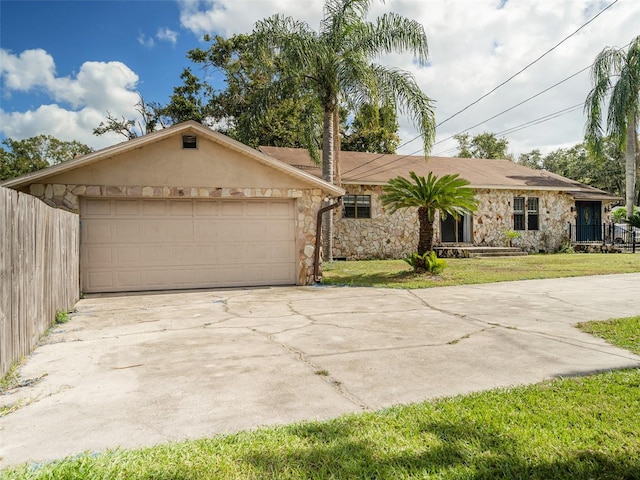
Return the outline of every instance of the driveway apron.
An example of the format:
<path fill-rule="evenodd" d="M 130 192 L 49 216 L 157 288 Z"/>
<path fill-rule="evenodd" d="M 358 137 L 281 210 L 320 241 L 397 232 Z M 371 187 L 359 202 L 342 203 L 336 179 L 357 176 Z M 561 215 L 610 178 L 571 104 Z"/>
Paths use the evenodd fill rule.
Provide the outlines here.
<path fill-rule="evenodd" d="M 137 447 L 304 420 L 314 420 L 440 397 L 620 368 L 640 367 L 639 357 L 575 329 L 576 322 L 639 315 L 640 273 L 547 280 L 536 280 L 418 290 L 323 287 L 293 287 L 234 289 L 94 297 L 81 300 L 69 323 L 55 327 L 19 369 L 25 385 L 0 396 L 1 405 L 14 405 L 16 410 L 0 419 L 0 467 L 27 461 L 39 462 L 87 451 L 94 452 L 117 447 Z"/>

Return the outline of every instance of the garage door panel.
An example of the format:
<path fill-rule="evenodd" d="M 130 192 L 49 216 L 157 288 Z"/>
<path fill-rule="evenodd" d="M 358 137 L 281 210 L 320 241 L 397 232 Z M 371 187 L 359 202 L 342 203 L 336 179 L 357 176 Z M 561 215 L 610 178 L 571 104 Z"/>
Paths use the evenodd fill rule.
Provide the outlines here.
<path fill-rule="evenodd" d="M 81 199 L 82 239 L 81 253 L 82 287 L 85 292 L 123 291 L 253 285 L 293 284 L 296 278 L 294 213 L 293 202 L 288 200 L 213 200 Z"/>
<path fill-rule="evenodd" d="M 94 244 L 101 243 L 108 243 L 112 241 L 113 234 L 112 233 L 112 224 L 101 222 L 87 223 L 83 222 L 81 225 L 81 236 L 84 243 Z"/>
<path fill-rule="evenodd" d="M 191 217 L 193 214 L 193 205 L 192 201 L 168 201 L 169 210 L 168 215 L 174 217 L 182 216 L 187 217 Z"/>
<path fill-rule="evenodd" d="M 107 199 L 85 199 L 83 203 L 83 210 L 85 214 L 95 216 L 110 216 L 111 214 L 112 203 Z"/>
<path fill-rule="evenodd" d="M 120 201 L 113 203 L 113 207 L 112 211 L 114 215 L 120 217 L 127 216 L 132 217 L 130 216 L 136 217 L 140 216 L 140 201 L 136 200 L 120 200 Z"/>
<path fill-rule="evenodd" d="M 114 235 L 113 240 L 114 242 L 123 243 L 127 242 L 132 243 L 140 241 L 140 222 L 134 219 L 125 219 L 117 218 L 119 219 L 103 221 L 105 223 L 110 221 Z"/>
<path fill-rule="evenodd" d="M 220 213 L 219 202 L 204 201 L 196 201 L 194 204 L 194 216 L 201 217 L 201 216 L 212 217 L 217 217 Z"/>
<path fill-rule="evenodd" d="M 272 217 L 281 217 L 286 218 L 290 216 L 290 210 L 291 206 L 289 202 L 272 202 L 269 206 L 269 215 Z"/>
<path fill-rule="evenodd" d="M 164 216 L 168 215 L 168 201 L 141 201 L 141 211 L 143 215 L 148 216 Z"/>
<path fill-rule="evenodd" d="M 240 201 L 233 201 L 229 200 L 220 203 L 220 213 L 222 217 L 244 217 L 244 202 Z"/>
<path fill-rule="evenodd" d="M 85 246 L 82 250 L 82 254 L 91 265 L 100 266 L 107 266 L 113 264 L 114 260 L 112 247 L 108 246 Z"/>

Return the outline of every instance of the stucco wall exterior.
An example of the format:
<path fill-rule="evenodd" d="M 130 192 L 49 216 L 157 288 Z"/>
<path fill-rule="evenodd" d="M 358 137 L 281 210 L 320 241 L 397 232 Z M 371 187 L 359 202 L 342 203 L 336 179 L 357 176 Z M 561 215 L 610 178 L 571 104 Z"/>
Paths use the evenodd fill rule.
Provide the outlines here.
<path fill-rule="evenodd" d="M 294 200 L 296 215 L 295 221 L 297 260 L 297 285 L 314 284 L 313 266 L 317 212 L 321 206 L 323 192 L 319 189 L 305 189 L 291 188 L 287 189 L 269 188 L 224 188 L 142 185 L 100 185 L 35 183 L 22 189 L 51 206 L 64 209 L 79 214 L 79 197 L 140 198 L 152 199 L 157 198 L 167 199 L 172 198 L 209 198 L 214 199 L 237 198 L 288 198 Z"/>
<path fill-rule="evenodd" d="M 479 208 L 472 215 L 472 244 L 480 246 L 492 246 L 497 247 L 505 245 L 505 232 L 514 228 L 513 213 L 513 197 L 537 197 L 539 201 L 539 229 L 535 231 L 519 231 L 519 237 L 513 241 L 513 245 L 520 247 L 529 252 L 553 252 L 562 246 L 568 239 L 567 225 L 575 220 L 575 214 L 571 211 L 575 204 L 573 197 L 565 193 L 553 191 L 480 189 L 475 192 Z M 342 218 L 342 212 L 335 213 L 334 248 L 334 257 L 350 259 L 402 258 L 417 249 L 418 227 L 416 209 L 401 210 L 390 216 L 382 207 L 379 197 L 382 193 L 382 186 L 346 185 L 347 194 L 362 195 L 371 195 L 371 219 Z M 433 244 L 440 244 L 440 223 L 437 218 Z"/>

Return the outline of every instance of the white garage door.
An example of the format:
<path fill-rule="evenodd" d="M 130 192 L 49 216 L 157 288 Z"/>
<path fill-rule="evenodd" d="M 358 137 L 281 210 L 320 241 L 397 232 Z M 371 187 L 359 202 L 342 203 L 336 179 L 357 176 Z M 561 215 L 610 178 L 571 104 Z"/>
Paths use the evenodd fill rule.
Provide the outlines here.
<path fill-rule="evenodd" d="M 294 284 L 296 277 L 296 257 L 293 200 L 195 200 L 97 199 L 83 198 L 80 204 L 81 226 L 81 279 L 83 292 L 104 292 L 239 286 Z"/>

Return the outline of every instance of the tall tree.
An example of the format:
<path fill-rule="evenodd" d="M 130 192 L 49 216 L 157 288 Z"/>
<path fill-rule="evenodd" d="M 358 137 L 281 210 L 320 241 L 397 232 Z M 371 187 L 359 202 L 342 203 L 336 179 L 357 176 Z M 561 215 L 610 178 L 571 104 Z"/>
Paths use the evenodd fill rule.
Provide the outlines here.
<path fill-rule="evenodd" d="M 106 112 L 106 120 L 102 121 L 93 131 L 94 135 L 99 136 L 109 132 L 113 132 L 123 136 L 128 140 L 130 140 L 154 131 L 159 127 L 164 127 L 169 126 L 173 123 L 164 115 L 164 107 L 156 102 L 147 102 L 138 91 L 139 100 L 134 106 L 139 115 L 139 119 L 128 119 L 123 116 L 119 119 L 109 111 Z"/>
<path fill-rule="evenodd" d="M 22 140 L 6 139 L 2 141 L 3 146 L 0 150 L 0 180 L 4 180 L 27 174 L 74 158 L 74 157 L 92 152 L 90 147 L 77 141 L 63 141 L 49 135 L 39 135 Z"/>
<path fill-rule="evenodd" d="M 625 156 L 625 203 L 627 212 L 632 212 L 635 200 L 636 178 L 637 174 L 638 130 L 640 118 L 640 35 L 632 40 L 626 52 L 621 48 L 605 48 L 596 58 L 591 71 L 593 86 L 586 99 L 584 108 L 587 115 L 585 135 L 588 148 L 597 156 L 602 153 L 605 130 L 602 126 L 604 105 L 608 102 L 606 125 L 606 132 L 619 146 Z"/>
<path fill-rule="evenodd" d="M 499 138 L 493 133 L 486 132 L 472 137 L 468 134 L 461 134 L 453 136 L 459 142 L 459 149 L 457 156 L 461 158 L 505 159 L 511 159 L 511 155 L 507 152 L 508 146 L 508 140 L 504 137 Z"/>
<path fill-rule="evenodd" d="M 601 154 L 595 155 L 587 149 L 585 145 L 581 143 L 569 148 L 555 150 L 546 155 L 542 161 L 542 167 L 546 170 L 617 195 L 623 195 L 625 179 L 623 155 L 620 151 L 618 144 L 607 137 L 603 141 Z"/>
<path fill-rule="evenodd" d="M 261 62 L 254 47 L 255 39 L 253 35 L 239 34 L 228 38 L 205 35 L 204 40 L 211 43 L 208 49 L 191 49 L 186 56 L 195 63 L 224 77 L 225 89 L 211 90 L 205 107 L 216 129 L 248 145 L 255 147 L 262 145 L 289 147 L 318 148 L 322 133 L 317 126 L 321 122 L 322 112 L 310 90 L 303 85 L 279 81 L 282 71 L 275 62 Z M 167 108 L 180 103 L 180 95 L 175 91 Z"/>
<path fill-rule="evenodd" d="M 335 156 L 339 149 L 339 106 L 342 101 L 354 109 L 363 104 L 388 105 L 395 109 L 399 107 L 412 113 L 415 124 L 422 136 L 425 152 L 429 152 L 435 133 L 435 124 L 431 98 L 422 92 L 414 78 L 408 72 L 374 63 L 370 59 L 385 53 L 398 52 L 412 52 L 421 66 L 426 64 L 428 51 L 426 33 L 419 23 L 393 13 L 387 13 L 371 23 L 365 20 L 373 0 L 326 0 L 324 14 L 318 33 L 305 23 L 279 14 L 256 23 L 253 33 L 260 56 L 260 65 L 277 64 L 284 74 L 278 81 L 306 87 L 313 91 L 323 111 L 322 155 L 323 179 L 331 183 L 335 182 Z M 324 221 L 323 243 L 324 259 L 332 259 L 332 216 L 329 211 Z M 270 89 L 265 89 L 263 98 L 268 98 Z"/>
<path fill-rule="evenodd" d="M 380 107 L 376 105 L 367 104 L 363 104 L 359 109 L 350 125 L 344 133 L 342 140 L 342 151 L 358 151 L 362 152 L 396 154 L 396 149 L 400 142 L 400 139 L 397 133 L 399 126 L 396 113 L 393 109 L 387 106 Z"/>
<path fill-rule="evenodd" d="M 543 158 L 539 149 L 535 149 L 530 152 L 521 154 L 518 157 L 517 163 L 524 166 L 534 169 L 542 169 Z"/>
<path fill-rule="evenodd" d="M 211 86 L 205 82 L 201 81 L 197 76 L 192 73 L 191 69 L 185 68 L 180 76 L 183 84 L 174 88 L 168 104 L 158 109 L 158 117 L 164 119 L 166 123 L 175 124 L 189 120 L 193 120 L 206 125 L 212 124 L 213 111 L 210 102 L 214 94 Z"/>
<path fill-rule="evenodd" d="M 403 208 L 417 207 L 418 211 L 419 229 L 418 254 L 423 255 L 433 249 L 434 224 L 436 212 L 440 212 L 442 219 L 446 219 L 449 214 L 456 219 L 465 213 L 476 210 L 477 206 L 473 190 L 467 186 L 469 182 L 456 174 L 439 177 L 430 172 L 426 178 L 419 176 L 414 172 L 410 172 L 410 176 L 413 182 L 400 176 L 390 180 L 383 187 L 382 203 L 392 213 Z"/>

